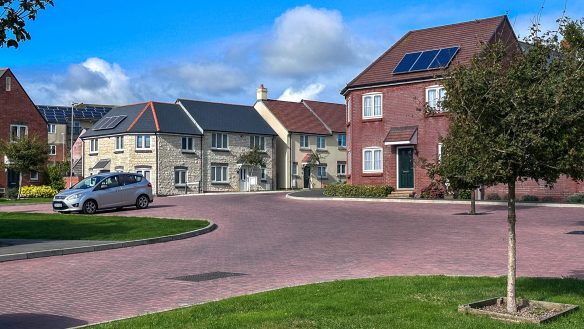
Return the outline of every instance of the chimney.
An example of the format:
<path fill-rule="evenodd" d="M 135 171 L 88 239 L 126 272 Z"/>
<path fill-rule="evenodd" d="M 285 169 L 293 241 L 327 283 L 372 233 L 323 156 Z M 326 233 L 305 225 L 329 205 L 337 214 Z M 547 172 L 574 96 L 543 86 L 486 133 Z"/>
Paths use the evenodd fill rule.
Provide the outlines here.
<path fill-rule="evenodd" d="M 257 100 L 258 101 L 264 101 L 268 99 L 268 92 L 267 88 L 265 88 L 263 84 L 260 84 L 259 88 L 256 90 Z"/>

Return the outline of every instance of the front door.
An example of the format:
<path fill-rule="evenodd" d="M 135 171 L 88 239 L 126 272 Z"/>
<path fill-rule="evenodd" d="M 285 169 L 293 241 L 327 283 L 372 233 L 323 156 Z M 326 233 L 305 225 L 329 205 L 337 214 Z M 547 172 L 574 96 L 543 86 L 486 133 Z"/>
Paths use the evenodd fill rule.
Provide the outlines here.
<path fill-rule="evenodd" d="M 414 148 L 398 148 L 398 189 L 414 189 L 414 176 L 413 153 Z"/>
<path fill-rule="evenodd" d="M 309 166 L 305 166 L 303 170 L 304 186 L 304 188 L 310 188 L 310 177 L 311 171 Z"/>
<path fill-rule="evenodd" d="M 249 191 L 249 179 L 248 172 L 247 168 L 243 167 L 240 170 L 240 191 Z"/>
<path fill-rule="evenodd" d="M 7 170 L 7 182 L 8 188 L 18 188 L 19 186 L 19 173 L 15 171 L 11 170 Z"/>

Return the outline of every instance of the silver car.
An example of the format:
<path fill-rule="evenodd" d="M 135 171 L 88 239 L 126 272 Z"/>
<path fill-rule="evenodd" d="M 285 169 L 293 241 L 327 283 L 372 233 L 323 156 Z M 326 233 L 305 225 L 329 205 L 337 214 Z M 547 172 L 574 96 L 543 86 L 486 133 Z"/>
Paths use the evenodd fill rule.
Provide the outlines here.
<path fill-rule="evenodd" d="M 61 213 L 68 212 L 81 212 L 87 214 L 93 214 L 99 209 L 118 208 L 122 208 L 126 206 L 135 206 L 139 209 L 143 209 L 148 207 L 149 203 L 153 202 L 152 185 L 144 176 L 134 173 L 117 173 L 101 173 L 84 179 L 69 189 L 62 191 L 55 196 L 53 200 L 53 210 Z"/>

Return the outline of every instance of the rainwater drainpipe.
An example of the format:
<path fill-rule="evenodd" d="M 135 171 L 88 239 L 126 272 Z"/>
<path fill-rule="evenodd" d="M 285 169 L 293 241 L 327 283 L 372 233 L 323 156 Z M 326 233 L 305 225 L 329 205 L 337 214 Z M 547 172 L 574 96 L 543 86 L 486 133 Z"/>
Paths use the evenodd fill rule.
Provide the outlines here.
<path fill-rule="evenodd" d="M 199 193 L 202 193 L 203 191 L 203 179 L 204 175 L 203 168 L 204 168 L 203 163 L 203 135 L 201 135 L 200 138 L 200 176 L 199 189 Z"/>

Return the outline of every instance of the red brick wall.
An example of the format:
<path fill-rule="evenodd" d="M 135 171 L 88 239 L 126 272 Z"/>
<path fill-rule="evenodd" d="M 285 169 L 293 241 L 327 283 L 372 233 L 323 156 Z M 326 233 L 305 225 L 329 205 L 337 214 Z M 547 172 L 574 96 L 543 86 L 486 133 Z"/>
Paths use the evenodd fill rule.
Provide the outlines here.
<path fill-rule="evenodd" d="M 36 136 L 43 142 L 47 143 L 47 125 L 34 104 L 10 70 L 8 70 L 0 79 L 0 139 L 7 140 L 10 138 L 10 124 L 19 124 L 28 126 L 28 132 L 29 136 Z M 6 173 L 0 169 L 0 187 L 6 187 L 7 181 Z M 11 77 L 11 91 L 6 91 L 6 77 Z M 23 175 L 23 185 L 29 185 L 28 175 Z M 3 161 L 4 156 L 0 154 L 0 161 Z M 42 174 L 39 178 L 39 183 L 43 180 Z"/>
<path fill-rule="evenodd" d="M 552 188 L 546 187 L 545 182 L 538 182 L 531 180 L 516 183 L 516 196 L 519 201 L 525 195 L 532 195 L 536 196 L 540 199 L 547 198 L 557 201 L 564 201 L 569 196 L 575 193 L 580 193 L 584 192 L 584 184 L 577 182 L 563 175 L 553 186 Z M 487 188 L 485 194 L 496 193 L 503 199 L 508 195 L 507 185 L 502 184 Z"/>
<path fill-rule="evenodd" d="M 68 151 L 64 144 L 52 144 L 56 146 L 56 155 L 49 155 L 48 160 L 49 163 L 68 161 Z"/>
<path fill-rule="evenodd" d="M 441 137 L 445 136 L 448 130 L 448 121 L 442 114 L 427 118 L 420 109 L 425 101 L 426 87 L 436 85 L 436 81 L 431 81 L 381 88 L 375 88 L 353 91 L 346 95 L 351 104 L 350 122 L 348 126 L 348 149 L 351 153 L 351 175 L 348 183 L 357 184 L 371 184 L 376 185 L 387 184 L 397 187 L 397 146 L 385 146 L 384 141 L 391 127 L 412 126 L 418 126 L 418 143 L 414 145 L 415 157 L 414 189 L 417 193 L 431 182 L 424 171 L 419 165 L 420 160 L 436 161 L 438 150 L 438 144 Z M 367 174 L 362 172 L 362 149 L 372 146 L 378 146 L 383 148 L 383 174 Z M 383 116 L 381 120 L 362 120 L 362 95 L 373 92 L 379 92 L 383 94 L 382 110 Z"/>

